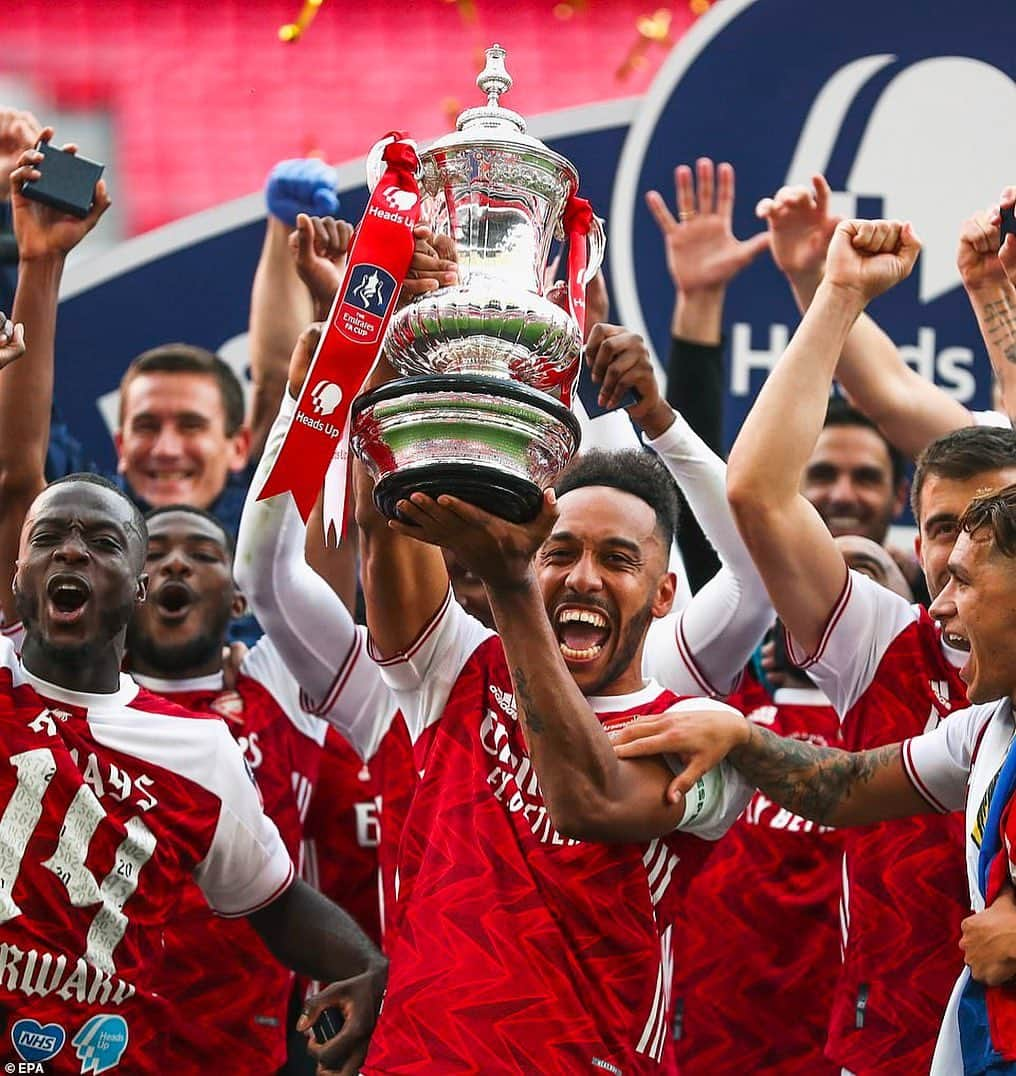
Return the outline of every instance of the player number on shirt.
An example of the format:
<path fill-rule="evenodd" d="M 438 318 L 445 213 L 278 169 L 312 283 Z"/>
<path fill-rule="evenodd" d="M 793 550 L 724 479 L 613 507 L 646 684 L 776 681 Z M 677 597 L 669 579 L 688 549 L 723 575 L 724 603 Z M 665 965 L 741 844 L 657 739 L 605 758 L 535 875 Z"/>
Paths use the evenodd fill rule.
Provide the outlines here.
<path fill-rule="evenodd" d="M 88 931 L 84 958 L 88 963 L 110 974 L 116 971 L 112 955 L 126 932 L 129 920 L 122 910 L 137 888 L 139 872 L 155 851 L 156 837 L 137 816 L 125 824 L 127 833 L 117 849 L 111 870 L 100 883 L 85 865 L 90 843 L 106 813 L 90 786 L 80 785 L 65 815 L 55 853 L 41 864 L 61 881 L 73 906 L 84 907 L 99 904 Z M 10 761 L 17 773 L 17 785 L 0 818 L 0 925 L 23 914 L 13 896 L 24 854 L 42 814 L 44 797 L 57 769 L 51 749 L 39 748 L 11 756 Z"/>

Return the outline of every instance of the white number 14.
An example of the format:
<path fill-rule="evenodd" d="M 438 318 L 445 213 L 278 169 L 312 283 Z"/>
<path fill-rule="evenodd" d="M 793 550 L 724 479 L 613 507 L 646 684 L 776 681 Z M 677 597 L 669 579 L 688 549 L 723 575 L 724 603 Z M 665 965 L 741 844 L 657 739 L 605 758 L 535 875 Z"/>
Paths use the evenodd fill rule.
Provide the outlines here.
<path fill-rule="evenodd" d="M 73 907 L 85 907 L 102 902 L 89 927 L 84 958 L 88 963 L 110 974 L 116 972 L 112 954 L 124 936 L 129 920 L 122 910 L 137 888 L 140 870 L 153 854 L 158 841 L 138 816 L 126 821 L 127 834 L 116 850 L 113 867 L 100 884 L 85 864 L 90 843 L 106 812 L 90 787 L 82 783 L 68 808 L 54 854 L 42 864 L 62 882 Z M 50 748 L 37 748 L 10 757 L 19 781 L 0 819 L 0 926 L 23 913 L 13 896 L 25 851 L 42 814 L 43 798 L 58 768 Z"/>

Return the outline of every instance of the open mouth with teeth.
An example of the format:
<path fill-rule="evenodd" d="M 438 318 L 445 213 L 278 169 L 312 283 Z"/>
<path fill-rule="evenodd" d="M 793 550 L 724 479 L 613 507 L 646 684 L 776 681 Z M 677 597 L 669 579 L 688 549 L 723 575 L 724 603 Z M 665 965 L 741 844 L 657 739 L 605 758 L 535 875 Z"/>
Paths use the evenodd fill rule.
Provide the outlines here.
<path fill-rule="evenodd" d="M 611 633 L 610 623 L 606 615 L 597 609 L 587 607 L 565 606 L 556 611 L 554 626 L 562 655 L 570 662 L 582 662 L 591 661 L 600 655 L 609 640 Z"/>
<path fill-rule="evenodd" d="M 82 617 L 87 603 L 91 595 L 91 588 L 87 581 L 76 575 L 59 574 L 52 577 L 48 582 L 46 591 L 48 602 L 50 619 L 57 622 L 68 624 L 74 623 Z"/>
<path fill-rule="evenodd" d="M 185 619 L 195 601 L 195 595 L 191 588 L 184 583 L 177 581 L 170 581 L 165 583 L 152 595 L 152 599 L 162 619 L 175 622 Z"/>

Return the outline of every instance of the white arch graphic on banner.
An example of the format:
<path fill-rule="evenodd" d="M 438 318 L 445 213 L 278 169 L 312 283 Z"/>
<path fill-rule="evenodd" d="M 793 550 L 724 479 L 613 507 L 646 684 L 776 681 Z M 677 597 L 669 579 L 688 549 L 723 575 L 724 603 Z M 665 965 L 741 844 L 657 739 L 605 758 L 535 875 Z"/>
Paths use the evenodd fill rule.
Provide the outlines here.
<path fill-rule="evenodd" d="M 702 16 L 680 40 L 661 68 L 642 101 L 622 148 L 610 212 L 609 254 L 612 286 L 621 321 L 628 329 L 643 335 L 661 375 L 666 376 L 658 358 L 654 353 L 637 294 L 634 260 L 634 219 L 639 175 L 649 142 L 675 86 L 702 51 L 723 28 L 757 0 L 724 0 L 723 5 L 714 5 L 706 15 Z"/>

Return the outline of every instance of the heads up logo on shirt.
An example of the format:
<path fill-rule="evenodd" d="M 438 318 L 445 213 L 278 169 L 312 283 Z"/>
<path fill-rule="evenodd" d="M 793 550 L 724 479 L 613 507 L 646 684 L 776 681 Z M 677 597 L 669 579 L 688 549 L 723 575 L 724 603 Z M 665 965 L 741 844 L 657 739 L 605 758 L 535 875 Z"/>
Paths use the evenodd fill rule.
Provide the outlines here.
<path fill-rule="evenodd" d="M 790 0 L 724 0 L 694 26 L 667 60 L 637 113 L 622 152 L 610 215 L 610 274 L 622 321 L 636 331 L 648 330 L 658 356 L 667 354 L 673 293 L 659 233 L 643 202 L 644 191 L 655 188 L 673 199 L 673 166 L 703 156 L 732 162 L 736 171 L 735 233 L 742 238 L 760 230 L 754 204 L 786 184 L 809 183 L 814 172 L 824 173 L 835 193 L 832 208 L 837 215 L 901 217 L 912 220 L 923 241 L 923 255 L 910 279 L 879 300 L 872 312 L 915 367 L 968 405 L 987 406 L 990 378 L 982 344 L 955 265 L 961 221 L 995 201 L 1003 185 L 1016 179 L 1016 127 L 1005 121 L 1016 109 L 1015 58 L 1002 30 L 1012 16 L 1007 0 L 975 0 L 972 7 L 932 0 L 887 4 L 882 0 L 855 0 L 844 18 L 831 18 L 827 6 Z M 788 287 L 769 257 L 763 256 L 732 284 L 726 305 L 729 360 L 728 438 L 736 432 L 759 385 L 785 347 L 799 318 Z"/>
<path fill-rule="evenodd" d="M 123 1017 L 115 1014 L 100 1014 L 89 1019 L 75 1035 L 72 1042 L 76 1049 L 77 1057 L 82 1061 L 81 1074 L 101 1073 L 116 1066 L 125 1052 L 128 1042 L 128 1026 Z"/>
<path fill-rule="evenodd" d="M 65 1044 L 66 1036 L 64 1028 L 56 1023 L 42 1025 L 32 1019 L 22 1019 L 15 1022 L 11 1029 L 11 1040 L 17 1054 L 25 1062 L 47 1062 L 58 1054 Z"/>

